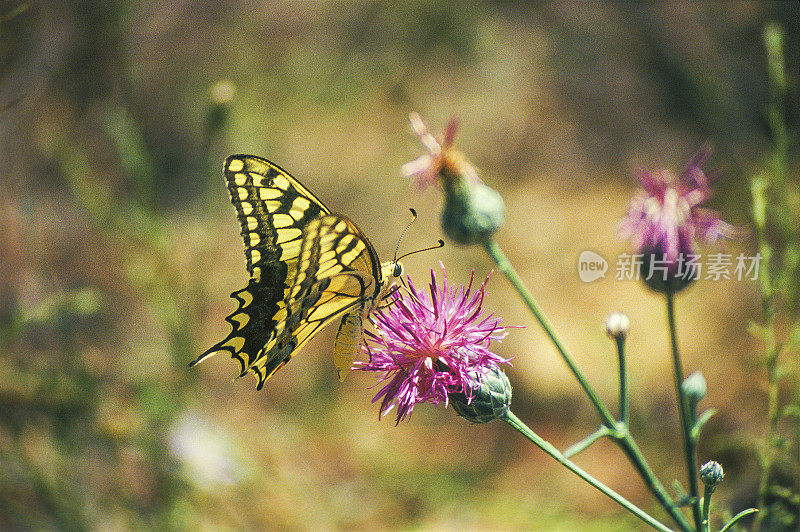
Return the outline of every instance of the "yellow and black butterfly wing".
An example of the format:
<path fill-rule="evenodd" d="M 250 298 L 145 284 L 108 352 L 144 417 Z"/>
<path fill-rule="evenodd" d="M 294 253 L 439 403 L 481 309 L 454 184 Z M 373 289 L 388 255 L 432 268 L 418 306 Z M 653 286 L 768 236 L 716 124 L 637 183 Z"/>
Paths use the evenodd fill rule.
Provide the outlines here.
<path fill-rule="evenodd" d="M 201 355 L 192 365 L 221 350 L 227 351 L 240 362 L 242 377 L 254 363 L 270 338 L 282 333 L 284 325 L 280 309 L 296 280 L 300 250 L 303 239 L 303 228 L 312 220 L 330 212 L 314 195 L 289 174 L 273 163 L 255 156 L 233 155 L 226 160 L 223 169 L 231 199 L 237 213 L 245 246 L 246 265 L 251 277 L 246 287 L 231 294 L 239 303 L 238 309 L 225 319 L 234 327 L 230 335 Z"/>
<path fill-rule="evenodd" d="M 226 159 L 224 169 L 229 191 L 241 225 L 250 280 L 246 287 L 231 294 L 238 302 L 238 309 L 225 319 L 234 327 L 229 335 L 195 360 L 192 366 L 218 351 L 227 351 L 241 363 L 241 377 L 251 370 L 259 377 L 259 387 L 323 326 L 342 313 L 360 309 L 378 293 L 381 271 L 374 249 L 353 223 L 341 216 L 331 215 L 327 208 L 297 180 L 273 163 L 254 156 L 236 155 Z"/>
<path fill-rule="evenodd" d="M 371 244 L 350 220 L 340 215 L 330 214 L 311 221 L 306 228 L 298 263 L 300 267 L 296 282 L 286 299 L 285 327 L 275 340 L 265 346 L 265 356 L 259 359 L 252 369 L 261 377 L 268 378 L 276 371 L 319 330 L 342 314 L 359 317 L 379 293 L 381 271 L 377 256 Z M 340 357 L 337 349 L 334 360 L 340 373 L 349 368 L 349 362 Z M 337 344 L 341 343 L 337 334 Z"/>
<path fill-rule="evenodd" d="M 330 212 L 315 196 L 290 174 L 271 162 L 255 156 L 243 155 L 232 155 L 225 161 L 224 172 L 232 203 L 236 209 L 244 241 L 248 272 L 253 280 L 260 283 L 262 275 L 267 284 L 278 287 L 282 282 L 284 289 L 294 284 L 296 272 L 292 267 L 297 263 L 303 231 L 310 221 Z"/>

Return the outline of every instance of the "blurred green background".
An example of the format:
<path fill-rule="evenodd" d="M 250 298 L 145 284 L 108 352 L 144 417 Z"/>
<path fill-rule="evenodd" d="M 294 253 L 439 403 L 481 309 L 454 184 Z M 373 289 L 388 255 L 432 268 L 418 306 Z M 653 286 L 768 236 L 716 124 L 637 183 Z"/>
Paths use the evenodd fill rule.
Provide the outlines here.
<path fill-rule="evenodd" d="M 232 152 L 267 156 L 304 181 L 332 210 L 348 214 L 369 236 L 383 258 L 390 258 L 412 206 L 421 214 L 401 244 L 401 252 L 436 243 L 440 197 L 434 189 L 418 195 L 397 169 L 423 152 L 406 119 L 414 109 L 438 132 L 453 114 L 462 120 L 457 143 L 507 201 L 508 220 L 498 239 L 604 399 L 614 405 L 617 382 L 614 349 L 600 328 L 611 310 L 627 311 L 634 326 L 629 344 L 634 432 L 665 485 L 683 477 L 663 301 L 634 281 L 579 282 L 574 265 L 581 250 L 592 249 L 610 258 L 629 249 L 614 234 L 634 187 L 633 165 L 680 167 L 705 139 L 717 148 L 709 168 L 721 169 L 714 204 L 731 224 L 749 224 L 749 176 L 760 168 L 770 140 L 762 113 L 770 95 L 761 33 L 768 22 L 777 22 L 785 31 L 786 70 L 795 77 L 800 67 L 800 11 L 797 1 L 558 2 L 178 1 L 6 1 L 0 2 L 0 506 L 0 528 L 127 529 L 438 529 L 627 530 L 641 525 L 599 493 L 576 479 L 502 423 L 474 426 L 441 407 L 421 405 L 403 425 L 377 419 L 372 376 L 353 374 L 340 385 L 329 354 L 335 330 L 323 331 L 258 393 L 253 377 L 233 381 L 239 363 L 220 355 L 190 371 L 188 363 L 229 331 L 224 318 L 236 307 L 229 294 L 247 282 L 239 231 L 221 174 L 221 161 Z M 744 332 L 761 311 L 755 282 L 700 281 L 677 300 L 685 371 L 702 370 L 710 387 L 703 406 L 718 408 L 701 441 L 701 460 L 718 459 L 728 475 L 717 500 L 737 510 L 754 504 L 759 472 L 751 446 L 764 432 L 765 395 L 758 343 Z M 555 351 L 497 273 L 490 281 L 485 306 L 515 326 L 497 352 L 513 358 L 514 412 L 562 450 L 595 429 L 598 423 Z M 577 458 L 579 464 L 628 498 L 663 517 L 614 445 L 601 441 Z M 480 249 L 450 246 L 406 259 L 406 270 L 420 283 L 442 259 L 453 283 L 487 275 L 492 266 Z M 796 86 L 786 114 L 795 131 L 800 122 Z M 756 253 L 752 239 L 727 247 L 730 253 Z"/>

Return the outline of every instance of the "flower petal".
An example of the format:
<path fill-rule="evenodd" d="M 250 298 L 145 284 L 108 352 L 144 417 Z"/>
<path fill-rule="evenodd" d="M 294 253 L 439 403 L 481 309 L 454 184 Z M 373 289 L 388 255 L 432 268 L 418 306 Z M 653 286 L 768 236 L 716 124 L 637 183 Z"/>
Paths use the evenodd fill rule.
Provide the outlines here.
<path fill-rule="evenodd" d="M 469 397 L 477 383 L 474 376 L 483 374 L 490 368 L 508 361 L 488 350 L 492 340 L 502 339 L 506 334 L 500 319 L 491 314 L 487 315 L 481 311 L 488 276 L 477 291 L 473 291 L 474 271 L 467 287 L 448 286 L 446 270 L 442 264 L 443 280 L 439 283 L 433 270 L 427 293 L 419 291 L 409 277 L 406 292 L 395 292 L 391 303 L 374 314 L 371 319 L 378 332 L 366 334 L 368 361 L 354 363 L 353 369 L 379 373 L 378 382 L 385 383 L 372 400 L 380 402 L 379 416 L 383 416 L 397 406 L 397 423 L 412 413 L 415 404 L 426 402 L 448 404 L 449 393 L 463 393 Z"/>

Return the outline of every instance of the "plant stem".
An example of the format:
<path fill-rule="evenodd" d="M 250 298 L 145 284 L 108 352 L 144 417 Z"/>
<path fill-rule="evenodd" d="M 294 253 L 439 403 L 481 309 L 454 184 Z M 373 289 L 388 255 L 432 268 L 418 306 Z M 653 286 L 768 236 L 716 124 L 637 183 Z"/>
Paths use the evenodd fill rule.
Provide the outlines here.
<path fill-rule="evenodd" d="M 486 250 L 529 308 L 553 343 L 564 361 L 570 369 L 599 413 L 602 425 L 608 429 L 608 434 L 623 451 L 638 473 L 649 490 L 682 531 L 692 531 L 690 526 L 680 511 L 674 504 L 664 487 L 648 465 L 628 430 L 627 424 L 620 426 L 599 399 L 583 375 L 574 363 L 554 331 L 552 326 L 494 239 L 489 239 L 485 244 Z"/>
<path fill-rule="evenodd" d="M 625 336 L 620 334 L 615 340 L 617 349 L 619 364 L 619 373 L 620 377 L 619 381 L 620 387 L 620 397 L 619 401 L 620 415 L 620 421 L 627 426 L 629 419 L 629 405 L 626 360 L 624 348 L 625 344 Z"/>
<path fill-rule="evenodd" d="M 778 344 L 775 328 L 775 312 L 774 291 L 771 273 L 772 249 L 766 239 L 765 215 L 767 199 L 765 182 L 754 179 L 751 185 L 754 207 L 754 216 L 762 266 L 759 272 L 762 311 L 764 318 L 764 324 L 761 328 L 761 337 L 765 343 L 765 364 L 768 382 L 767 391 L 767 416 L 768 428 L 763 444 L 757 508 L 763 510 L 755 517 L 754 530 L 760 530 L 763 517 L 767 512 L 763 511 L 766 507 L 766 500 L 769 489 L 769 483 L 776 454 L 773 443 L 779 414 L 778 387 Z M 756 212 L 760 208 L 764 212 Z"/>
<path fill-rule="evenodd" d="M 702 509 L 703 525 L 702 532 L 710 532 L 710 501 L 712 493 L 716 490 L 712 487 L 705 485 L 704 492 Z"/>
<path fill-rule="evenodd" d="M 629 431 L 629 408 L 628 385 L 626 366 L 626 359 L 624 351 L 625 336 L 619 336 L 615 338 L 619 361 L 620 385 L 620 430 L 610 435 L 626 455 L 649 489 L 682 530 L 687 531 L 692 529 L 680 510 L 676 508 L 664 488 L 650 469 Z"/>
<path fill-rule="evenodd" d="M 763 35 L 770 83 L 770 100 L 765 112 L 772 135 L 772 149 L 767 158 L 768 168 L 751 179 L 752 216 L 755 224 L 761 262 L 759 276 L 762 311 L 764 318 L 761 336 L 765 343 L 765 360 L 768 382 L 768 409 L 767 414 L 768 428 L 763 445 L 761 460 L 762 464 L 758 500 L 759 513 L 756 517 L 753 530 L 760 530 L 763 519 L 769 516 L 766 506 L 766 500 L 770 485 L 770 478 L 778 452 L 774 444 L 780 412 L 778 390 L 780 371 L 778 360 L 780 349 L 775 327 L 775 289 L 772 276 L 772 265 L 779 260 L 773 258 L 773 249 L 767 239 L 767 218 L 770 208 L 782 203 L 781 197 L 787 177 L 789 150 L 791 140 L 784 116 L 787 91 L 783 46 L 784 42 L 783 30 L 778 25 L 770 24 L 765 27 Z"/>
<path fill-rule="evenodd" d="M 578 454 L 590 446 L 596 441 L 604 437 L 611 436 L 613 431 L 604 426 L 602 426 L 587 437 L 572 445 L 564 451 L 563 455 L 567 458 L 571 459 L 574 456 Z"/>
<path fill-rule="evenodd" d="M 670 529 L 617 493 L 590 475 L 564 456 L 553 446 L 532 431 L 509 410 L 503 419 L 509 424 L 525 436 L 538 447 L 565 467 L 582 479 L 609 497 L 655 529 L 668 532 Z"/>
<path fill-rule="evenodd" d="M 694 530 L 681 512 L 679 508 L 677 508 L 664 487 L 650 468 L 635 441 L 626 428 L 623 434 L 612 435 L 613 441 L 620 447 L 636 470 L 649 490 L 682 531 L 686 532 L 690 532 Z"/>
<path fill-rule="evenodd" d="M 697 481 L 697 472 L 698 468 L 696 455 L 695 442 L 691 435 L 691 422 L 687 410 L 687 401 L 682 386 L 684 379 L 678 344 L 674 304 L 674 292 L 668 289 L 666 293 L 668 318 L 672 351 L 675 384 L 683 439 L 684 443 L 685 459 L 687 470 L 687 479 L 692 509 L 696 530 L 701 530 L 702 519 Z"/>
<path fill-rule="evenodd" d="M 568 366 L 600 416 L 602 424 L 611 429 L 615 428 L 615 421 L 613 417 L 599 398 L 585 377 L 572 359 L 556 334 L 551 324 L 517 274 L 515 270 L 493 238 L 489 238 L 485 243 L 484 247 L 499 269 L 511 283 L 535 317 L 558 351 L 562 359 Z"/>

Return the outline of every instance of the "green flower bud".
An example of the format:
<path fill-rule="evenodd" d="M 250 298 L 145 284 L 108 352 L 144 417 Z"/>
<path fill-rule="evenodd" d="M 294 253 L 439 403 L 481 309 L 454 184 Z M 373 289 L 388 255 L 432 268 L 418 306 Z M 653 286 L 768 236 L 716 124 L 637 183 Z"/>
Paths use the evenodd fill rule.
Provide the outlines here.
<path fill-rule="evenodd" d="M 457 414 L 474 423 L 484 423 L 504 417 L 509 410 L 512 394 L 512 387 L 505 373 L 496 366 L 492 366 L 485 374 L 472 373 L 476 378 L 480 379 L 480 384 L 473 391 L 471 400 L 464 392 L 449 394 L 450 403 Z"/>
<path fill-rule="evenodd" d="M 441 218 L 442 229 L 450 239 L 459 244 L 472 244 L 485 242 L 503 225 L 505 218 L 505 204 L 499 193 L 481 182 L 472 182 L 462 179 L 454 186 L 446 189 L 446 199 Z"/>
<path fill-rule="evenodd" d="M 701 372 L 697 371 L 694 372 L 685 379 L 682 384 L 682 389 L 684 394 L 691 404 L 696 405 L 705 397 L 707 390 L 706 381 Z"/>
<path fill-rule="evenodd" d="M 720 483 L 721 483 L 724 477 L 724 472 L 722 467 L 717 461 L 709 461 L 702 466 L 699 473 L 700 479 L 707 487 L 712 488 L 716 487 Z"/>

